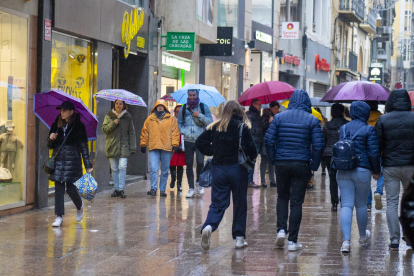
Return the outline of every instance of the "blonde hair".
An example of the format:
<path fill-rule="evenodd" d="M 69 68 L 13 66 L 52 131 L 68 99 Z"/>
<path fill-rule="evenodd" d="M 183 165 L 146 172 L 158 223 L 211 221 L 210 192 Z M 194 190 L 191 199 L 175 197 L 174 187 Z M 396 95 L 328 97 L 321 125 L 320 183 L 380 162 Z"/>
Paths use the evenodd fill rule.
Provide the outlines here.
<path fill-rule="evenodd" d="M 250 121 L 245 113 L 243 108 L 242 107 L 237 101 L 232 100 L 227 102 L 223 110 L 221 118 L 214 122 L 210 124 L 207 128 L 207 130 L 211 130 L 215 125 L 218 132 L 226 132 L 230 121 L 231 119 L 234 115 L 238 116 L 242 118 L 242 122 L 247 125 L 248 128 L 251 128 L 251 124 Z"/>

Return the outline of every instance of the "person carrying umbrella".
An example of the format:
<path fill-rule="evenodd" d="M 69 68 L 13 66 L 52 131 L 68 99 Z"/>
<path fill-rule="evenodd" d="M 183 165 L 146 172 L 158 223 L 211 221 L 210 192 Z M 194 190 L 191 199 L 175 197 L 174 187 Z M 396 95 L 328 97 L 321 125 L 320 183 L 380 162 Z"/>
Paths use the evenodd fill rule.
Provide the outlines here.
<path fill-rule="evenodd" d="M 117 197 L 126 198 L 124 191 L 125 182 L 128 157 L 136 152 L 136 137 L 132 117 L 128 112 L 126 103 L 121 100 L 115 100 L 114 105 L 114 109 L 108 112 L 104 119 L 102 129 L 106 136 L 106 144 L 105 142 L 106 155 L 109 160 L 111 166 L 112 176 L 114 183 L 115 189 L 111 196 L 112 197 Z"/>
<path fill-rule="evenodd" d="M 196 154 L 196 165 L 197 163 L 196 176 L 197 190 L 200 195 L 204 195 L 204 188 L 198 185 L 198 180 L 202 169 L 204 165 L 204 155 L 196 148 L 195 143 L 196 139 L 203 133 L 208 125 L 213 122 L 210 110 L 206 104 L 201 102 L 199 96 L 199 89 L 189 89 L 188 92 L 187 104 L 184 104 L 179 113 L 178 118 L 178 124 L 180 132 L 184 137 L 184 144 L 187 168 L 186 169 L 187 178 L 189 186 L 189 190 L 186 196 L 187 198 L 191 198 L 195 195 L 194 184 L 194 175 L 193 170 L 194 158 L 194 154 Z"/>
<path fill-rule="evenodd" d="M 170 113 L 164 100 L 157 100 L 152 110 L 150 115 L 146 120 L 142 129 L 140 138 L 141 152 L 145 154 L 147 145 L 149 151 L 150 173 L 151 189 L 147 194 L 152 196 L 156 196 L 158 185 L 158 172 L 161 162 L 160 191 L 160 196 L 166 197 L 168 195 L 165 192 L 167 183 L 169 167 L 173 152 L 177 152 L 180 140 L 180 134 L 176 120 Z"/>
<path fill-rule="evenodd" d="M 53 149 L 53 154 L 55 157 L 55 170 L 50 175 L 48 179 L 55 182 L 55 210 L 56 218 L 52 225 L 54 227 L 58 227 L 62 225 L 64 212 L 64 199 L 65 187 L 68 194 L 77 208 L 76 221 L 79 222 L 83 219 L 83 203 L 79 193 L 76 187 L 73 183 L 77 181 L 83 174 L 81 157 L 87 172 L 92 172 L 93 168 L 89 155 L 87 132 L 85 126 L 80 119 L 80 115 L 75 110 L 75 105 L 70 101 L 65 101 L 59 106 L 55 108 L 61 111 L 56 118 L 50 129 L 47 145 L 48 149 Z M 66 137 L 65 144 L 62 143 Z"/>

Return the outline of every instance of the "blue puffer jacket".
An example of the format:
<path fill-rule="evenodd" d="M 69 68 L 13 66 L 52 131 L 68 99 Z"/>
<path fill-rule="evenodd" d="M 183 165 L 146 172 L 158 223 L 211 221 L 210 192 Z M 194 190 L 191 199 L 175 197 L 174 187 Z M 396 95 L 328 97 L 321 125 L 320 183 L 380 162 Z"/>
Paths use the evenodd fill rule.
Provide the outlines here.
<path fill-rule="evenodd" d="M 310 99 L 306 91 L 302 90 L 295 90 L 290 100 L 288 110 L 279 114 L 275 115 L 265 136 L 265 141 L 267 153 L 272 162 L 287 160 L 292 161 L 304 161 L 311 162 L 311 170 L 316 171 L 319 166 L 324 148 L 324 140 L 320 123 L 316 117 L 311 114 L 311 104 Z"/>
<path fill-rule="evenodd" d="M 353 142 L 356 154 L 359 159 L 358 167 L 360 167 L 372 170 L 374 174 L 378 174 L 381 172 L 380 163 L 380 154 L 375 127 L 367 124 L 370 114 L 370 106 L 364 102 L 360 101 L 356 101 L 351 104 L 350 114 L 351 114 L 352 121 L 344 125 L 340 129 L 340 139 L 342 139 L 345 135 L 349 133 L 351 138 L 360 128 L 363 128 L 354 139 Z"/>
<path fill-rule="evenodd" d="M 191 114 L 187 109 L 185 112 L 185 119 L 183 119 L 183 111 L 184 110 L 180 109 L 177 121 L 181 135 L 184 135 L 184 141 L 191 142 L 195 143 L 196 139 L 203 133 L 208 125 L 213 122 L 212 116 L 209 107 L 205 104 L 200 102 L 198 106 L 191 111 L 199 111 L 199 120 L 204 123 L 204 126 L 200 127 L 195 124 Z M 202 103 L 204 106 L 204 114 L 202 114 L 200 106 Z"/>

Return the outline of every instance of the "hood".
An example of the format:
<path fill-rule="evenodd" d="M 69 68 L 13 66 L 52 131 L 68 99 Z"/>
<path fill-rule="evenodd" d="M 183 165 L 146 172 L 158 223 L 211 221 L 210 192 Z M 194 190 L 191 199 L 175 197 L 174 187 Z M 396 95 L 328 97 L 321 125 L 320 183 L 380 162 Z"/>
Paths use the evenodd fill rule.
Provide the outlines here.
<path fill-rule="evenodd" d="M 392 91 L 385 105 L 385 109 L 388 114 L 388 112 L 397 111 L 411 111 L 411 102 L 410 97 L 406 90 L 404 89 L 397 89 Z"/>
<path fill-rule="evenodd" d="M 295 90 L 292 95 L 289 101 L 289 103 L 288 110 L 292 109 L 296 109 L 305 111 L 309 113 L 311 113 L 312 112 L 311 107 L 311 102 L 308 93 L 304 90 Z"/>
<path fill-rule="evenodd" d="M 151 113 L 154 113 L 155 109 L 158 105 L 163 105 L 165 109 L 166 112 L 169 113 L 170 113 L 170 112 L 167 105 L 166 106 L 166 101 L 161 99 L 158 99 L 153 107 L 151 111 Z"/>
<path fill-rule="evenodd" d="M 382 114 L 380 111 L 376 110 L 377 111 L 370 111 L 370 115 L 368 121 L 368 123 L 372 125 L 372 126 L 376 126 L 375 125 L 379 118 Z"/>
<path fill-rule="evenodd" d="M 370 106 L 366 103 L 362 101 L 356 101 L 351 104 L 350 112 L 352 120 L 359 120 L 365 122 L 366 124 L 370 116 Z"/>

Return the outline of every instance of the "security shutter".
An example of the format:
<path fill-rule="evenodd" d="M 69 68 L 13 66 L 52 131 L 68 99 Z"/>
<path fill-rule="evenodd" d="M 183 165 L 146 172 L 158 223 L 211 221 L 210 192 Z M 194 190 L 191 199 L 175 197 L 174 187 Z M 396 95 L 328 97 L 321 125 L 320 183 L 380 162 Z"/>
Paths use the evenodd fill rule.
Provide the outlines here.
<path fill-rule="evenodd" d="M 327 90 L 327 86 L 322 84 L 317 83 L 313 83 L 314 87 L 314 97 L 322 97 L 326 94 Z"/>

